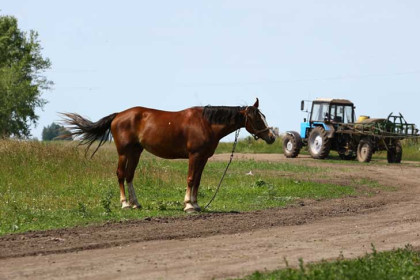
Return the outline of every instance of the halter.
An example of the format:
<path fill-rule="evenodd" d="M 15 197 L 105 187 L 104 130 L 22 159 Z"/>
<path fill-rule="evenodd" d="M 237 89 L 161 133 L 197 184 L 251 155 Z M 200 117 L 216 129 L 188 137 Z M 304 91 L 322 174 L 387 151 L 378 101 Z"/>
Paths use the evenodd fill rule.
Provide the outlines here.
<path fill-rule="evenodd" d="M 265 122 L 266 126 L 265 128 L 260 130 L 256 130 L 252 123 L 250 123 L 250 126 L 254 132 L 253 133 L 249 132 L 253 137 L 256 140 L 262 138 L 257 135 L 259 134 L 266 131 L 270 130 L 274 127 L 268 127 L 266 123 L 267 122 Z M 246 128 L 248 121 L 248 108 L 250 107 L 246 107 L 245 112 L 246 110 L 245 117 L 245 128 Z M 258 112 L 264 120 L 265 120 L 265 116 L 258 110 Z"/>

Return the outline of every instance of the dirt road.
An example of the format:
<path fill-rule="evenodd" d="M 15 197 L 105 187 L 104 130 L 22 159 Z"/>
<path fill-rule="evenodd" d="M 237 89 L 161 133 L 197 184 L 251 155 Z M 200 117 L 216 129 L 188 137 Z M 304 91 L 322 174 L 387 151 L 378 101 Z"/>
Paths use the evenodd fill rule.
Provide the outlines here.
<path fill-rule="evenodd" d="M 409 244 L 420 247 L 420 164 L 387 165 L 383 164 L 337 164 L 303 158 L 293 160 L 302 164 L 321 166 L 344 176 L 344 180 L 362 177 L 377 181 L 386 186 L 395 187 L 395 191 L 382 191 L 373 196 L 349 197 L 342 199 L 319 201 L 303 201 L 284 209 L 273 209 L 248 213 L 208 213 L 177 218 L 147 219 L 141 221 L 22 234 L 0 237 L 0 279 L 176 279 L 206 279 L 236 277 L 249 274 L 257 270 L 269 270 L 285 267 L 285 257 L 290 265 L 296 265 L 301 257 L 307 262 L 338 258 L 341 254 L 350 259 L 371 251 L 371 243 L 378 250 L 388 250 Z M 287 161 L 280 155 L 237 155 L 235 159 L 252 158 L 256 160 Z M 216 155 L 212 160 L 226 159 L 230 155 Z"/>

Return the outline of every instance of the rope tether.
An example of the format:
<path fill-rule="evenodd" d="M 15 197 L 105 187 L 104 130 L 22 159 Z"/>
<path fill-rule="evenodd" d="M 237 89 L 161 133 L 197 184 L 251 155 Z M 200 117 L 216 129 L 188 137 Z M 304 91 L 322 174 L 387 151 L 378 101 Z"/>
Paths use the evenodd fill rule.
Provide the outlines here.
<path fill-rule="evenodd" d="M 230 159 L 222 176 L 220 181 L 212 198 L 211 199 L 204 208 L 205 209 L 209 208 L 208 207 L 213 201 L 217 194 L 219 190 L 223 180 L 231 163 L 233 159 L 234 152 L 237 144 L 240 131 L 240 129 L 238 129 L 235 133 L 235 139 L 230 157 Z"/>

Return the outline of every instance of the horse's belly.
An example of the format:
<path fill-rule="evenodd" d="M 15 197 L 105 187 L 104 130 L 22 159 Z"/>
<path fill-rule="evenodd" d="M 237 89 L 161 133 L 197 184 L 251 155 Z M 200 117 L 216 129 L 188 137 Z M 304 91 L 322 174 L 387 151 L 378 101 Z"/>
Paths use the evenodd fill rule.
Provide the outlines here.
<path fill-rule="evenodd" d="M 152 149 L 145 149 L 149 152 L 156 156 L 167 159 L 187 159 L 188 157 L 188 153 L 183 151 L 167 151 Z"/>
<path fill-rule="evenodd" d="M 147 141 L 141 141 L 141 145 L 149 152 L 156 156 L 163 158 L 170 159 L 184 158 L 188 158 L 188 153 L 186 148 L 185 145 L 178 145 L 168 142 L 165 141 L 158 144 L 154 143 L 150 143 Z"/>

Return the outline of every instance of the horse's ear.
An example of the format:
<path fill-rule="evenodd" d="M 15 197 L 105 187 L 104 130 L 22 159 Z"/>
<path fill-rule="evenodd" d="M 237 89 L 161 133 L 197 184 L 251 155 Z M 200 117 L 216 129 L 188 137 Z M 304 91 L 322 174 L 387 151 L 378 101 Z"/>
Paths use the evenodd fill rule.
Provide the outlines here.
<path fill-rule="evenodd" d="M 260 99 L 256 98 L 256 102 L 254 103 L 253 107 L 258 108 L 259 106 L 259 100 Z"/>

